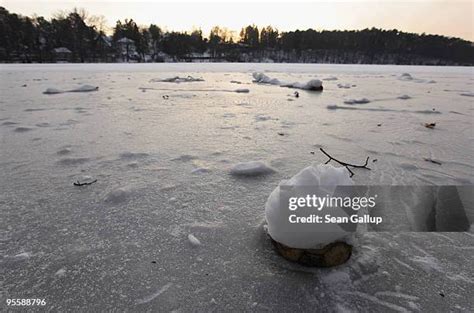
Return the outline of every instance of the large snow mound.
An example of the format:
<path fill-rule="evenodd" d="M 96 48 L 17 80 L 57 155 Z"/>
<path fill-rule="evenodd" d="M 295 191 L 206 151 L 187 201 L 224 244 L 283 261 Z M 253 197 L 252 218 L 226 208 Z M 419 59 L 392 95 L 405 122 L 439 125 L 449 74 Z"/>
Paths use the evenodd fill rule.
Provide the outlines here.
<path fill-rule="evenodd" d="M 313 165 L 305 168 L 287 181 L 282 181 L 273 191 L 268 198 L 265 207 L 265 215 L 268 226 L 268 232 L 271 237 L 278 242 L 293 248 L 310 249 L 316 249 L 338 240 L 342 240 L 346 237 L 348 237 L 348 233 L 341 228 L 336 224 L 315 224 L 312 231 L 305 230 L 300 232 L 285 232 L 288 225 L 288 216 L 286 207 L 280 207 L 280 186 L 316 186 L 326 191 L 328 195 L 332 195 L 337 186 L 341 186 L 354 185 L 353 181 L 349 176 L 348 170 L 342 167 L 336 168 L 329 164 L 321 164 L 316 166 Z M 332 208 L 332 210 L 340 210 L 337 214 L 345 214 L 342 209 Z"/>
<path fill-rule="evenodd" d="M 322 85 L 322 81 L 317 79 L 313 79 L 305 83 L 296 82 L 290 83 L 283 82 L 275 78 L 271 78 L 263 73 L 257 72 L 253 73 L 254 83 L 264 84 L 277 85 L 281 87 L 293 88 L 307 90 L 320 91 L 323 89 Z"/>

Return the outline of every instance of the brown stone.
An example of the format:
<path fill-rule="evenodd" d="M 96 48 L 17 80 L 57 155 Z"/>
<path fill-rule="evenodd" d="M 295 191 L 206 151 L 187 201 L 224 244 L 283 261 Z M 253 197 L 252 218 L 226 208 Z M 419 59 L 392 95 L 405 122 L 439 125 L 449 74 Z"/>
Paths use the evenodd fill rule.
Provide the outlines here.
<path fill-rule="evenodd" d="M 350 258 L 352 251 L 352 246 L 344 242 L 334 242 L 327 245 L 320 249 L 307 249 L 291 248 L 274 240 L 270 237 L 271 240 L 275 248 L 281 256 L 290 261 L 298 263 L 305 266 L 326 267 L 331 267 L 343 264 Z"/>

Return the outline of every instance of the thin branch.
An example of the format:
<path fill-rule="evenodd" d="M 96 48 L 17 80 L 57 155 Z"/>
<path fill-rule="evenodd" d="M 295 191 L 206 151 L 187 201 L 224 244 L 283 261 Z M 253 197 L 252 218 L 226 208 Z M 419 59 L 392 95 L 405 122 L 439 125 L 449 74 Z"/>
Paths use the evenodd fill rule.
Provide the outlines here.
<path fill-rule="evenodd" d="M 354 172 L 350 169 L 350 167 L 355 168 L 365 168 L 363 169 L 372 170 L 368 167 L 367 167 L 369 159 L 369 157 L 368 156 L 366 160 L 364 165 L 357 165 L 344 162 L 336 159 L 330 155 L 322 148 L 319 150 L 329 158 L 325 163 L 326 164 L 327 164 L 331 161 L 334 161 L 345 167 L 349 172 L 350 173 L 350 177 L 353 177 L 354 176 Z"/>
<path fill-rule="evenodd" d="M 90 185 L 98 181 L 97 180 L 97 179 L 94 180 L 90 182 L 87 182 L 81 183 L 78 181 L 73 183 L 74 186 L 81 186 Z"/>

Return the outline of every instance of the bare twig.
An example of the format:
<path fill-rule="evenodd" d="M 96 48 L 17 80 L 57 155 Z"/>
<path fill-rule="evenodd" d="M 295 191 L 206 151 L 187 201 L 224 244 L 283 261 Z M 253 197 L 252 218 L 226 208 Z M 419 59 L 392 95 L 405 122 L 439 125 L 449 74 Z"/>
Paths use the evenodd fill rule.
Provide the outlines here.
<path fill-rule="evenodd" d="M 90 185 L 98 181 L 97 180 L 97 179 L 94 180 L 90 182 L 87 182 L 81 183 L 78 181 L 73 183 L 74 186 L 81 186 Z"/>
<path fill-rule="evenodd" d="M 438 165 L 442 165 L 442 163 L 438 161 L 434 160 L 430 158 L 424 158 L 425 161 L 433 163 Z"/>
<path fill-rule="evenodd" d="M 356 165 L 344 162 L 336 159 L 330 155 L 322 148 L 319 150 L 329 158 L 328 161 L 325 162 L 325 164 L 327 164 L 331 161 L 334 161 L 345 167 L 349 172 L 350 173 L 350 177 L 353 177 L 354 175 L 353 171 L 350 168 L 350 167 L 355 168 L 363 168 L 368 170 L 372 170 L 368 167 L 367 167 L 369 159 L 369 157 L 366 158 L 365 164 L 361 165 Z"/>

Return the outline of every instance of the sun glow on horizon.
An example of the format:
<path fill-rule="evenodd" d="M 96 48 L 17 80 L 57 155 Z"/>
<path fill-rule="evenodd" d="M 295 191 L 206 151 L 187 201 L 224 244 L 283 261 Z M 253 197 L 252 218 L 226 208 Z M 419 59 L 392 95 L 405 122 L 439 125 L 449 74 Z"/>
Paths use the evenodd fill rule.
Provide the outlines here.
<path fill-rule="evenodd" d="M 35 14 L 49 18 L 60 10 L 71 10 L 75 7 L 85 9 L 92 15 L 103 15 L 107 21 L 107 26 L 111 29 L 117 20 L 132 19 L 139 25 L 155 24 L 166 30 L 187 31 L 197 28 L 203 30 L 203 35 L 207 37 L 212 27 L 218 25 L 234 31 L 237 38 L 241 28 L 255 23 L 259 28 L 270 25 L 281 31 L 302 30 L 311 28 L 317 30 L 357 30 L 368 28 L 396 29 L 407 32 L 435 34 L 461 38 L 473 41 L 473 1 L 435 1 L 425 0 L 403 1 L 331 1 L 275 2 L 264 1 L 260 2 L 211 2 L 185 1 L 170 2 L 158 1 L 101 1 L 81 0 L 77 1 L 59 0 L 48 1 L 16 0 L 2 0 L 1 5 L 11 12 L 30 16 Z"/>

